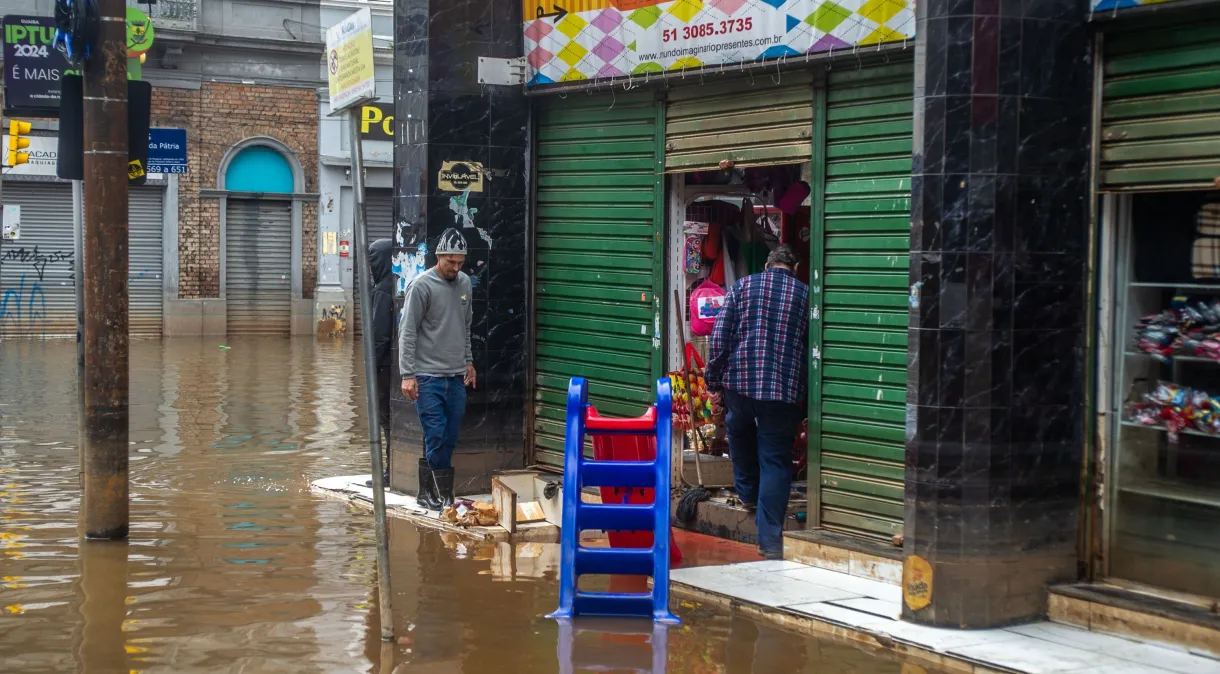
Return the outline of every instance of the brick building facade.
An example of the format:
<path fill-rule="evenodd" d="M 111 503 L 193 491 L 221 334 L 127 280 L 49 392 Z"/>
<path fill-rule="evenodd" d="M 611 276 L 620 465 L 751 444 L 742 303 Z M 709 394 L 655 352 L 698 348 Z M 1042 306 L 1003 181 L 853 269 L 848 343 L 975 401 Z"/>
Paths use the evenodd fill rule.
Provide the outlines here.
<path fill-rule="evenodd" d="M 187 132 L 189 167 L 188 173 L 179 177 L 179 299 L 204 299 L 220 297 L 220 223 L 219 202 L 205 193 L 218 187 L 218 172 L 225 156 L 235 144 L 252 137 L 270 137 L 285 145 L 296 155 L 305 175 L 305 192 L 315 192 L 317 187 L 318 103 L 315 89 L 204 82 L 196 89 L 153 88 L 152 126 L 185 128 Z M 305 298 L 312 298 L 317 276 L 317 203 L 305 201 L 302 210 L 302 290 Z"/>

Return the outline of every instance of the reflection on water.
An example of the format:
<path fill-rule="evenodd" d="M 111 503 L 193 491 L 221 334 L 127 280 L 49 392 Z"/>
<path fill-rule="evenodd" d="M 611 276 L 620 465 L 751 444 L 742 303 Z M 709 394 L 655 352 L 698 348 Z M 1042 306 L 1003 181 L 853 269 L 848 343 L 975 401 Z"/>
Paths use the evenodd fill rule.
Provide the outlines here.
<path fill-rule="evenodd" d="M 397 641 L 386 645 L 378 638 L 372 518 L 368 512 L 310 493 L 309 482 L 321 476 L 367 472 L 362 371 L 351 344 L 265 338 L 231 339 L 222 350 L 216 340 L 133 341 L 131 361 L 131 540 L 78 543 L 77 397 L 74 343 L 0 341 L 0 659 L 6 672 L 559 672 L 562 642 L 557 624 L 542 617 L 557 605 L 554 549 L 536 544 L 475 546 L 397 521 L 389 523 Z M 898 672 L 899 666 L 847 647 L 811 640 L 684 603 L 678 612 L 686 622 L 668 633 L 669 672 Z M 596 635 L 573 638 L 602 640 L 591 657 L 625 638 L 651 663 L 648 636 Z"/>

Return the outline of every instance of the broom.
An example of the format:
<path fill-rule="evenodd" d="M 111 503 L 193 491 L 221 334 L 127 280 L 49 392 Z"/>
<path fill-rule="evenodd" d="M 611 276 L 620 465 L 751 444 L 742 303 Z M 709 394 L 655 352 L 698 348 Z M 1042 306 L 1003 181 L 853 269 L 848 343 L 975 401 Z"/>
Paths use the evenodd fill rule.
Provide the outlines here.
<path fill-rule="evenodd" d="M 682 374 L 687 389 L 686 404 L 691 427 L 696 445 L 694 449 L 696 473 L 698 485 L 694 486 L 687 484 L 687 488 L 680 499 L 675 514 L 680 521 L 688 524 L 694 521 L 697 515 L 697 504 L 710 498 L 710 491 L 705 487 L 701 469 L 701 451 L 706 442 L 697 423 L 690 394 L 692 390 L 689 363 L 683 357 Z M 680 339 L 684 349 L 687 345 L 685 330 L 685 319 L 679 291 L 675 288 L 674 293 L 675 300 L 674 307 Z"/>

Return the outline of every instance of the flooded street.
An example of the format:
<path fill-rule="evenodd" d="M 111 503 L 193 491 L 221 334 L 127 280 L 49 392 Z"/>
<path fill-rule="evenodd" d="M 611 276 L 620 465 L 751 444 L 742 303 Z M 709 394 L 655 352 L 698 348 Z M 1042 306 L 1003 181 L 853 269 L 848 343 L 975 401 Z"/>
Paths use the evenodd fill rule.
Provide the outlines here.
<path fill-rule="evenodd" d="M 558 628 L 543 616 L 557 605 L 556 570 L 527 560 L 550 557 L 504 545 L 472 546 L 396 519 L 390 523 L 396 642 L 383 645 L 378 635 L 372 514 L 310 492 L 313 478 L 367 472 L 362 381 L 353 345 L 312 340 L 216 338 L 133 342 L 131 350 L 131 536 L 127 543 L 78 542 L 78 405 L 73 342 L 0 342 L 0 663 L 4 672 L 558 672 Z M 812 640 L 715 609 L 674 602 L 685 624 L 668 632 L 668 672 L 898 672 L 901 666 L 844 645 Z M 592 634 L 577 639 L 590 658 L 612 667 L 652 658 L 642 638 Z"/>

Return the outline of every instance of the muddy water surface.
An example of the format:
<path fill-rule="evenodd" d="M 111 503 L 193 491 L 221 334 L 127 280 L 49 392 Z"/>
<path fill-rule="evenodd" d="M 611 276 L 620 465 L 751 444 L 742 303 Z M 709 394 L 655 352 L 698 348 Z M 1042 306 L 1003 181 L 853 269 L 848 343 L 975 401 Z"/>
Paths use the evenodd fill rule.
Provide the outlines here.
<path fill-rule="evenodd" d="M 555 623 L 541 617 L 557 603 L 553 550 L 545 546 L 474 546 L 397 521 L 390 522 L 396 642 L 384 645 L 378 637 L 372 515 L 310 492 L 309 482 L 321 476 L 366 472 L 361 369 L 350 344 L 316 343 L 311 339 L 231 339 L 222 350 L 216 340 L 136 341 L 131 358 L 131 536 L 121 544 L 78 540 L 78 396 L 73 343 L 0 341 L 0 672 L 393 672 L 498 673 L 571 671 L 557 657 L 560 636 Z M 900 666 L 849 647 L 805 638 L 739 617 L 684 602 L 677 610 L 685 624 L 668 632 L 668 672 L 897 672 Z M 617 668 L 648 665 L 652 658 L 646 637 L 591 632 L 576 636 L 573 657 L 586 665 Z"/>

